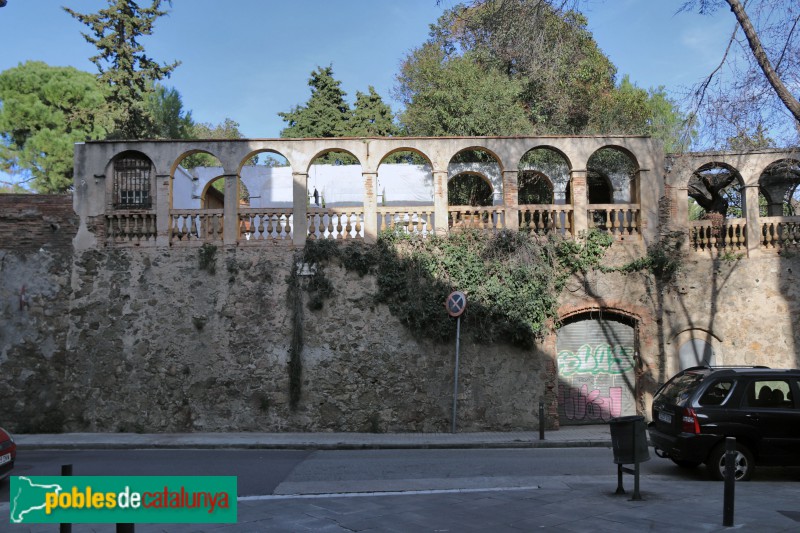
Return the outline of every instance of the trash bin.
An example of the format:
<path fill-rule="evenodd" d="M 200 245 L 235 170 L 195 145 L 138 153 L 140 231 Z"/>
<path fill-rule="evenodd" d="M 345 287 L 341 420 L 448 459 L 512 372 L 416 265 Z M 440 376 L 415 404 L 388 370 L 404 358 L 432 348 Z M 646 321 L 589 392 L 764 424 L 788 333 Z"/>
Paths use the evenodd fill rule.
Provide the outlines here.
<path fill-rule="evenodd" d="M 648 461 L 650 457 L 647 442 L 646 428 L 643 416 L 627 416 L 614 418 L 609 421 L 614 459 L 614 463 L 619 465 L 624 464 L 633 464 Z"/>

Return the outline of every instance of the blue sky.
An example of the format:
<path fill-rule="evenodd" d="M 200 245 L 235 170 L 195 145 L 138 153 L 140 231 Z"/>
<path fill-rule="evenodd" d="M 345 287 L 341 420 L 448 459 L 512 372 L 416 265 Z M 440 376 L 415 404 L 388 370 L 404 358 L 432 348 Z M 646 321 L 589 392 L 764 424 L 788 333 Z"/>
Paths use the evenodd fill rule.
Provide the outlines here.
<path fill-rule="evenodd" d="M 399 105 L 390 98 L 395 76 L 406 53 L 426 40 L 429 25 L 455 1 L 417 0 L 216 0 L 174 0 L 169 15 L 158 20 L 153 36 L 142 39 L 150 56 L 162 62 L 183 61 L 166 84 L 177 88 L 196 121 L 218 123 L 228 116 L 240 123 L 244 136 L 262 138 L 277 137 L 284 124 L 276 114 L 306 101 L 310 93 L 306 81 L 316 66 L 330 64 L 352 103 L 356 90 L 365 91 L 371 84 L 397 112 Z M 711 71 L 718 64 L 735 21 L 726 9 L 708 17 L 693 13 L 676 13 L 684 0 L 588 0 L 585 11 L 596 41 L 618 68 L 620 76 L 627 73 L 638 86 L 646 88 L 664 85 L 671 92 L 679 93 Z M 94 12 L 108 4 L 105 0 L 11 0 L 0 11 L 0 71 L 30 59 L 58 66 L 71 66 L 94 73 L 95 67 L 88 59 L 96 50 L 79 34 L 86 28 L 61 9 L 62 4 L 84 13 Z"/>

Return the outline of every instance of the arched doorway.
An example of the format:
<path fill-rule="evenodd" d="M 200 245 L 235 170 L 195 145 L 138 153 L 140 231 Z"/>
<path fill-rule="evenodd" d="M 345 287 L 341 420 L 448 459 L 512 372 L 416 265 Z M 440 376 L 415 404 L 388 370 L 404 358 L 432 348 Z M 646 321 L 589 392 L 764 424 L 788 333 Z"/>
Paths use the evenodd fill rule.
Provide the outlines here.
<path fill-rule="evenodd" d="M 557 355 L 559 382 L 558 409 L 560 425 L 596 424 L 608 422 L 611 418 L 636 414 L 635 354 L 637 347 L 635 322 L 627 317 L 604 313 L 570 317 L 559 330 L 557 336 Z"/>

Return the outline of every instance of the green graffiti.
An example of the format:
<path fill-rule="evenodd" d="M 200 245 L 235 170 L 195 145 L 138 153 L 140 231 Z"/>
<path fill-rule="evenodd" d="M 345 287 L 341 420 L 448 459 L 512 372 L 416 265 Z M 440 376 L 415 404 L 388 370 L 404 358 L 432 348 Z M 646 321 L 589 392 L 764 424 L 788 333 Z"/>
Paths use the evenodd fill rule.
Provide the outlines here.
<path fill-rule="evenodd" d="M 571 376 L 577 374 L 598 374 L 621 375 L 633 369 L 634 361 L 634 348 L 619 345 L 613 346 L 606 344 L 600 344 L 593 347 L 588 344 L 584 344 L 575 352 L 563 349 L 557 356 L 560 376 Z"/>

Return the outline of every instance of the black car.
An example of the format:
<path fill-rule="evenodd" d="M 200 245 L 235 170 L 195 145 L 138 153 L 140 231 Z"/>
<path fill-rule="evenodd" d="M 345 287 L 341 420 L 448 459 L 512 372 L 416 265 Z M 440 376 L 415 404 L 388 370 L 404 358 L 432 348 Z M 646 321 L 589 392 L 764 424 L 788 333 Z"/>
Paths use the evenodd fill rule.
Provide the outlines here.
<path fill-rule="evenodd" d="M 659 389 L 653 400 L 652 421 L 649 426 L 650 439 L 658 456 L 669 458 L 680 466 L 693 467 L 705 462 L 713 479 L 723 479 L 725 463 L 725 437 L 735 437 L 737 445 L 735 470 L 736 480 L 748 480 L 752 475 L 756 464 L 791 466 L 800 465 L 800 369 L 771 369 L 764 367 L 694 367 L 682 371 L 673 377 Z"/>

